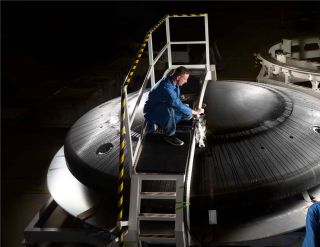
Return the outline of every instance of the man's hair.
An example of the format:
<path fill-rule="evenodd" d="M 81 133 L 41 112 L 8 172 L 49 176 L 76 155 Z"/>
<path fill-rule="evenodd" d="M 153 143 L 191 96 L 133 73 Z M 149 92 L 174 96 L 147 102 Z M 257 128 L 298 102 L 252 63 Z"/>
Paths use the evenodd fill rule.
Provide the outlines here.
<path fill-rule="evenodd" d="M 180 66 L 174 70 L 171 74 L 172 79 L 176 79 L 179 76 L 181 76 L 185 74 L 190 74 L 190 71 L 186 68 L 182 66 Z"/>

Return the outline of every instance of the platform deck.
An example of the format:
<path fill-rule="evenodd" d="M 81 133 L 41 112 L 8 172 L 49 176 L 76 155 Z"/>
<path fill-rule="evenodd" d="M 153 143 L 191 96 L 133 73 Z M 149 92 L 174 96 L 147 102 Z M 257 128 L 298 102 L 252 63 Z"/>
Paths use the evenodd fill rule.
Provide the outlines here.
<path fill-rule="evenodd" d="M 182 146 L 173 146 L 163 140 L 163 135 L 157 134 L 148 134 L 146 135 L 142 144 L 142 150 L 136 168 L 136 172 L 141 173 L 184 173 L 187 165 L 189 154 L 190 147 L 191 143 L 191 131 L 186 130 L 186 131 L 176 133 L 177 137 L 186 143 Z"/>

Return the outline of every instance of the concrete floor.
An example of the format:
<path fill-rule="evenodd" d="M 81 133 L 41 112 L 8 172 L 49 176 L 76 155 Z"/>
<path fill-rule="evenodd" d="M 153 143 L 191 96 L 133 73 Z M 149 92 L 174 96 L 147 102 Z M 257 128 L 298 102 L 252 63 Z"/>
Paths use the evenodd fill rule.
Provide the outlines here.
<path fill-rule="evenodd" d="M 95 61 L 84 67 L 67 71 L 49 72 L 41 74 L 37 73 L 42 64 L 36 64 L 34 69 L 28 71 L 27 78 L 35 78 L 38 83 L 36 87 L 22 86 L 19 94 L 7 104 L 2 104 L 2 179 L 1 183 L 2 227 L 2 246 L 9 247 L 19 247 L 23 237 L 23 230 L 35 214 L 50 197 L 46 184 L 46 173 L 52 157 L 63 144 L 68 130 L 74 121 L 91 108 L 119 94 L 118 84 L 114 84 L 115 76 L 110 78 L 110 73 L 116 73 L 120 79 L 126 74 L 129 68 L 129 63 L 135 54 L 134 49 L 127 48 L 126 52 L 118 53 L 118 60 L 107 61 L 103 62 Z M 210 28 L 210 36 L 215 38 L 222 57 L 219 63 L 218 79 L 233 79 L 254 81 L 261 67 L 256 67 L 253 54 L 261 48 L 286 36 L 309 35 L 320 30 L 313 29 L 305 31 L 297 28 L 298 19 L 296 12 L 286 12 L 284 7 L 281 14 L 273 12 L 269 15 L 262 16 L 257 13 L 244 13 L 225 16 L 221 13 L 213 17 L 209 12 Z M 83 84 L 89 81 L 95 85 L 88 88 Z M 100 82 L 105 80 L 110 82 L 109 86 Z M 121 59 L 120 65 L 114 66 Z M 292 246 L 300 246 L 299 242 Z M 319 24 L 318 18 L 315 24 Z M 3 95 L 7 91 L 2 91 Z M 70 246 L 64 244 L 60 246 Z"/>

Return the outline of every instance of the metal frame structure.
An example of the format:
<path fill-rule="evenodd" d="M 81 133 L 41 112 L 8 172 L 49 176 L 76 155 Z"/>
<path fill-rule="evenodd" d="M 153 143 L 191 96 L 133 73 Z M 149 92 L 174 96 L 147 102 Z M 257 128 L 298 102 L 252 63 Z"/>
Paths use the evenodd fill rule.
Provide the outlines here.
<path fill-rule="evenodd" d="M 285 54 L 289 54 L 291 58 L 298 59 L 306 59 L 311 58 L 320 57 L 320 37 L 312 37 L 314 38 L 299 39 L 295 39 L 289 40 L 285 39 L 281 42 L 273 45 L 269 48 L 262 50 L 257 56 L 262 66 L 261 70 L 257 78 L 257 81 L 271 80 L 271 75 L 276 71 L 278 75 L 281 71 L 284 75 L 284 79 L 286 84 L 294 84 L 295 79 L 301 80 L 310 81 L 313 90 L 319 91 L 320 77 L 320 73 L 319 69 L 311 69 L 291 66 L 287 64 L 276 59 L 275 51 L 278 49 L 282 49 L 285 53 Z M 305 50 L 304 47 L 308 44 L 318 44 L 319 49 L 313 50 Z M 292 46 L 299 46 L 299 52 L 292 52 Z"/>
<path fill-rule="evenodd" d="M 148 82 L 151 78 L 151 89 L 155 84 L 155 65 L 166 51 L 168 58 L 168 67 L 164 74 L 182 65 L 174 65 L 172 62 L 172 54 L 171 45 L 202 44 L 206 46 L 206 60 L 205 64 L 191 64 L 182 66 L 191 69 L 204 69 L 206 73 L 201 86 L 202 86 L 198 102 L 198 107 L 202 106 L 203 99 L 208 80 L 216 79 L 216 74 L 214 65 L 210 65 L 209 48 L 208 14 L 201 14 L 199 15 L 180 15 L 166 16 L 155 28 L 150 31 L 148 35 L 149 68 L 141 87 L 139 93 L 133 112 L 129 115 L 128 107 L 125 103 L 124 108 L 125 115 L 121 120 L 125 122 L 122 126 L 126 127 L 125 137 L 129 155 L 129 168 L 131 180 L 130 205 L 129 216 L 129 223 L 124 223 L 120 221 L 120 225 L 128 224 L 128 232 L 126 238 L 127 241 L 131 242 L 130 246 L 141 246 L 141 241 L 145 241 L 153 243 L 174 243 L 178 246 L 183 247 L 191 244 L 191 238 L 186 235 L 185 223 L 190 230 L 189 211 L 188 206 L 183 208 L 174 214 L 175 230 L 174 236 L 170 238 L 158 237 L 144 237 L 140 235 L 140 223 L 141 219 L 146 220 L 151 220 L 155 218 L 154 215 L 142 216 L 140 211 L 141 195 L 141 184 L 143 180 L 175 180 L 177 190 L 173 199 L 178 203 L 184 202 L 187 206 L 190 201 L 190 196 L 191 178 L 193 165 L 194 151 L 196 143 L 195 136 L 192 137 L 191 150 L 188 159 L 187 168 L 185 174 L 167 175 L 169 174 L 144 174 L 136 173 L 134 167 L 136 162 L 142 137 L 139 141 L 134 154 L 132 148 L 132 143 L 130 129 L 133 123 L 137 109 L 139 108 L 141 100 Z M 203 41 L 184 41 L 176 42 L 171 40 L 170 33 L 170 18 L 183 18 L 186 17 L 204 17 L 205 36 Z M 166 38 L 167 42 L 154 59 L 153 52 L 152 33 L 162 22 L 166 22 Z M 130 79 L 134 71 L 130 70 L 123 85 L 124 96 L 123 102 L 127 102 L 127 95 L 128 77 Z M 158 220 L 163 221 L 173 221 L 165 215 L 157 214 Z M 123 246 L 123 231 L 122 226 L 120 226 L 119 246 Z M 156 195 L 149 199 L 162 199 Z M 141 57 L 141 52 L 138 56 Z"/>
<path fill-rule="evenodd" d="M 130 114 L 127 103 L 125 106 L 125 119 L 124 123 L 126 128 L 126 132 L 125 134 L 130 163 L 129 167 L 130 175 L 131 177 L 133 170 L 133 166 L 135 163 L 137 156 L 137 152 L 141 143 L 141 138 L 136 147 L 135 151 L 133 151 L 131 136 L 131 129 L 135 116 L 140 105 L 143 94 L 147 86 L 149 79 L 151 79 L 151 87 L 155 86 L 155 66 L 159 59 L 163 55 L 167 52 L 168 58 L 168 65 L 167 72 L 178 67 L 182 65 L 173 65 L 172 62 L 172 55 L 171 46 L 174 45 L 197 44 L 201 44 L 205 45 L 206 49 L 206 64 L 197 64 L 183 65 L 187 68 L 192 69 L 206 69 L 206 76 L 205 81 L 217 78 L 216 77 L 215 69 L 213 65 L 210 65 L 209 48 L 209 39 L 208 14 L 201 14 L 199 15 L 178 15 L 166 16 L 164 21 L 166 26 L 166 38 L 167 42 L 160 51 L 155 58 L 153 49 L 152 34 L 155 30 L 154 28 L 149 32 L 148 45 L 149 67 L 146 75 L 140 88 L 138 98 L 132 112 Z M 195 18 L 204 17 L 205 33 L 205 39 L 202 41 L 183 41 L 179 42 L 171 41 L 170 34 L 170 18 Z M 127 102 L 127 89 L 128 85 L 125 83 L 123 85 L 123 92 L 125 92 L 125 99 Z M 125 81 L 126 82 L 128 77 L 132 77 L 132 71 L 129 71 Z"/>

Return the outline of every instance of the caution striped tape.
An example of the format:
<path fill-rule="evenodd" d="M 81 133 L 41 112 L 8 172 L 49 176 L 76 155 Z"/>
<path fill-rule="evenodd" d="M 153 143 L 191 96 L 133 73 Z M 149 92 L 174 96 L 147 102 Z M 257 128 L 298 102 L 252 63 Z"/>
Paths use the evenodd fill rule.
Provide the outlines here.
<path fill-rule="evenodd" d="M 169 17 L 193 17 L 204 16 L 207 14 L 201 13 L 199 14 L 177 14 L 169 15 Z"/>
<path fill-rule="evenodd" d="M 120 153 L 119 158 L 120 160 L 118 182 L 118 222 L 121 222 L 123 218 L 123 197 L 124 177 L 124 161 L 125 135 L 125 127 L 124 123 L 125 119 L 125 106 L 126 102 L 125 97 L 124 98 L 125 94 L 124 88 L 121 93 L 121 114 L 120 135 Z M 124 245 L 124 232 L 123 228 L 121 224 L 119 224 L 119 247 L 123 247 Z"/>

